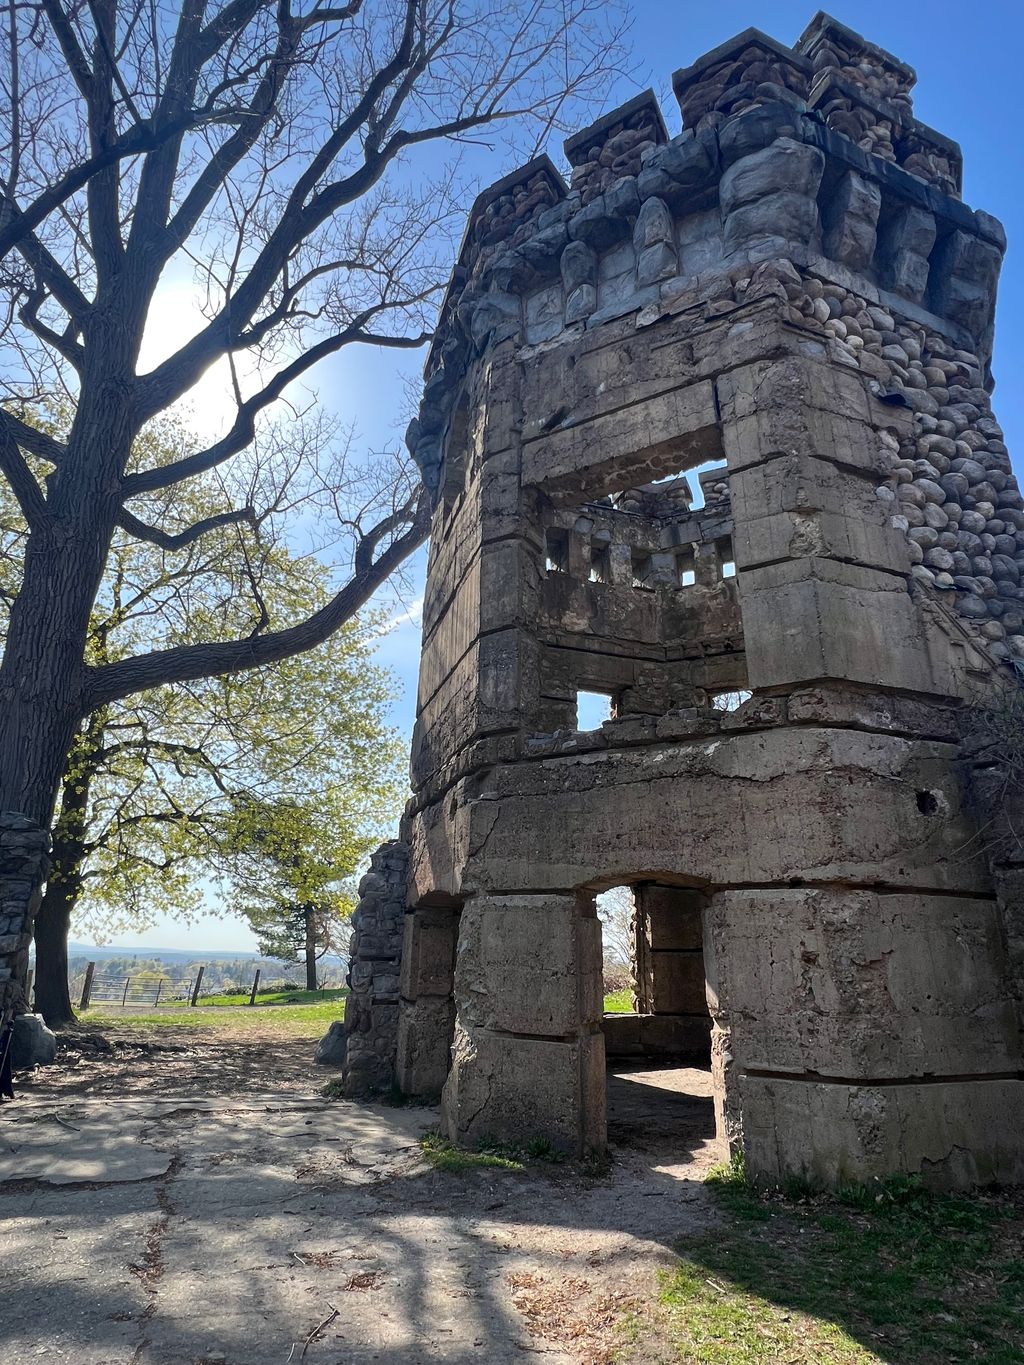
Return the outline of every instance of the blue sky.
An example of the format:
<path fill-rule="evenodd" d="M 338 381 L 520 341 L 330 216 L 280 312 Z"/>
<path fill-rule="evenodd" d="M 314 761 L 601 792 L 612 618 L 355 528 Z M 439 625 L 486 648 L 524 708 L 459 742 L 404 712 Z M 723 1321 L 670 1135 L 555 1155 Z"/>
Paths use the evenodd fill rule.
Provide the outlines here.
<path fill-rule="evenodd" d="M 993 0 L 968 6 L 948 0 L 933 0 L 927 5 L 897 5 L 888 0 L 835 0 L 827 9 L 838 19 L 915 67 L 919 81 L 913 93 L 916 116 L 961 144 L 964 155 L 964 200 L 972 207 L 985 209 L 1004 222 L 1010 242 L 1001 282 L 994 364 L 997 386 L 994 402 L 1012 452 L 1024 450 L 1024 387 L 1015 382 L 1024 362 L 1024 191 L 1022 180 L 1019 52 L 1024 39 L 1024 7 L 1016 0 Z M 657 92 L 671 134 L 679 132 L 680 118 L 671 90 L 671 74 L 748 26 L 758 27 L 784 43 L 794 43 L 816 10 L 814 4 L 780 0 L 767 4 L 744 0 L 634 0 L 632 44 L 637 76 L 610 87 L 606 101 L 592 111 L 595 118 L 649 85 Z M 369 449 L 399 442 L 409 415 L 405 405 L 406 380 L 417 377 L 423 356 L 363 350 L 326 363 L 313 380 L 323 400 L 347 421 L 355 420 L 359 437 Z M 412 733 L 419 643 L 417 604 L 422 585 L 426 554 L 419 554 L 410 568 L 414 582 L 407 600 L 410 615 L 379 643 L 378 660 L 395 671 L 403 691 L 393 710 L 393 723 L 405 735 Z M 114 943 L 224 950 L 252 949 L 256 945 L 245 924 L 232 918 L 207 918 L 189 929 L 164 919 L 145 934 L 121 935 Z M 499 160 L 475 155 L 476 192 L 512 168 Z M 563 163 L 559 141 L 547 149 L 557 164 Z"/>

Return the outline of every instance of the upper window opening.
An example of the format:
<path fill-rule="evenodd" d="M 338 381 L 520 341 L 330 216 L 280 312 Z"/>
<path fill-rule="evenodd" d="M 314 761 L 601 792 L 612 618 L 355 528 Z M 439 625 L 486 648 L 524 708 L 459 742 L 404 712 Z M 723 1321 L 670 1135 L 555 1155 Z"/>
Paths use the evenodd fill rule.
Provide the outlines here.
<path fill-rule="evenodd" d="M 632 587 L 648 589 L 652 587 L 652 563 L 650 554 L 634 552 L 632 556 Z"/>
<path fill-rule="evenodd" d="M 731 538 L 724 538 L 716 543 L 721 579 L 733 578 L 736 574 L 736 567 Z"/>
<path fill-rule="evenodd" d="M 695 552 L 691 549 L 676 554 L 676 580 L 677 586 L 682 588 L 693 586 L 696 582 L 696 567 Z"/>
<path fill-rule="evenodd" d="M 737 689 L 711 694 L 711 705 L 713 709 L 725 712 L 731 712 L 736 710 L 752 697 L 752 692 L 744 689 Z"/>
<path fill-rule="evenodd" d="M 591 546 L 589 578 L 590 582 L 605 583 L 610 582 L 610 557 L 608 544 L 596 543 Z"/>
<path fill-rule="evenodd" d="M 615 708 L 611 694 L 592 691 L 578 690 L 576 696 L 576 729 L 584 731 L 598 729 L 605 721 L 615 718 Z"/>
<path fill-rule="evenodd" d="M 562 529 L 554 528 L 548 528 L 545 532 L 545 571 L 549 573 L 553 572 L 568 573 L 569 567 L 569 552 L 568 533 Z"/>
<path fill-rule="evenodd" d="M 700 477 L 712 470 L 726 470 L 726 463 L 723 459 L 706 462 L 692 469 L 689 473 L 693 495 L 691 506 L 691 510 L 695 511 L 705 508 L 705 491 Z"/>

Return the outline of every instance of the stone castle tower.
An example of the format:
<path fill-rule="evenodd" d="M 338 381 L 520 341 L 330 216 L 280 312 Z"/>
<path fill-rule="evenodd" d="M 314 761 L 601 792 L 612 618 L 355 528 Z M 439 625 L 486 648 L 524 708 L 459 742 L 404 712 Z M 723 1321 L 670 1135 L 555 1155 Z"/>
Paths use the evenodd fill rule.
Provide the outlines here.
<path fill-rule="evenodd" d="M 994 293 L 1006 238 L 995 219 L 962 203 L 959 147 L 912 116 L 912 68 L 820 13 L 792 49 L 750 29 L 674 76 L 684 131 L 671 138 L 652 93 L 642 94 L 566 141 L 570 185 L 544 156 L 493 186 L 475 201 L 427 367 L 423 405 L 408 439 L 434 503 L 410 802 L 401 841 L 383 848 L 361 890 L 347 1020 L 349 1089 L 395 1082 L 407 1094 L 439 1093 L 450 1136 L 543 1134 L 574 1152 L 605 1143 L 605 1049 L 712 1059 L 719 1130 L 762 1178 L 801 1175 L 822 1183 L 921 1170 L 948 1184 L 1024 1179 L 1020 988 L 1024 925 L 1024 853 L 987 838 L 989 781 L 962 742 L 966 714 L 1014 687 L 1024 651 L 1024 507 L 989 400 Z M 598 892 L 625 883 L 635 891 L 634 1017 L 603 1021 Z M 595 730 L 577 725 L 580 692 L 605 695 L 612 717 Z M 685 474 L 698 469 L 702 506 Z"/>

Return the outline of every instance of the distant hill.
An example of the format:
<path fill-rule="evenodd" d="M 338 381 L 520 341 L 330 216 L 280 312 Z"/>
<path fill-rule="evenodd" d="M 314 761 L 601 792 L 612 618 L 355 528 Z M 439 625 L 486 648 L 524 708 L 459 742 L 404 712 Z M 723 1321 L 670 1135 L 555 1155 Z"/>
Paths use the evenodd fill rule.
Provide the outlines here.
<path fill-rule="evenodd" d="M 83 957 L 98 962 L 113 958 L 129 958 L 136 957 L 148 960 L 154 959 L 167 962 L 214 962 L 218 961 L 265 960 L 260 953 L 252 951 L 235 951 L 192 949 L 177 950 L 142 946 L 112 946 L 100 947 L 68 942 L 68 957 Z"/>

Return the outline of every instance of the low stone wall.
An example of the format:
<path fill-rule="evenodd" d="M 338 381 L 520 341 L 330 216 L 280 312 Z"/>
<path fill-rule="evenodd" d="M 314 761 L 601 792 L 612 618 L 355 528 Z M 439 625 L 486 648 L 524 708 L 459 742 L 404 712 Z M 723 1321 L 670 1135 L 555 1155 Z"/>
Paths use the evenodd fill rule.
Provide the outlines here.
<path fill-rule="evenodd" d="M 405 913 L 408 848 L 404 841 L 386 841 L 371 857 L 371 868 L 359 884 L 360 899 L 353 915 L 348 982 L 350 989 L 345 1008 L 346 1051 L 344 1077 L 346 1094 L 357 1095 L 389 1089 L 394 1079 L 400 988 L 399 974 Z"/>

